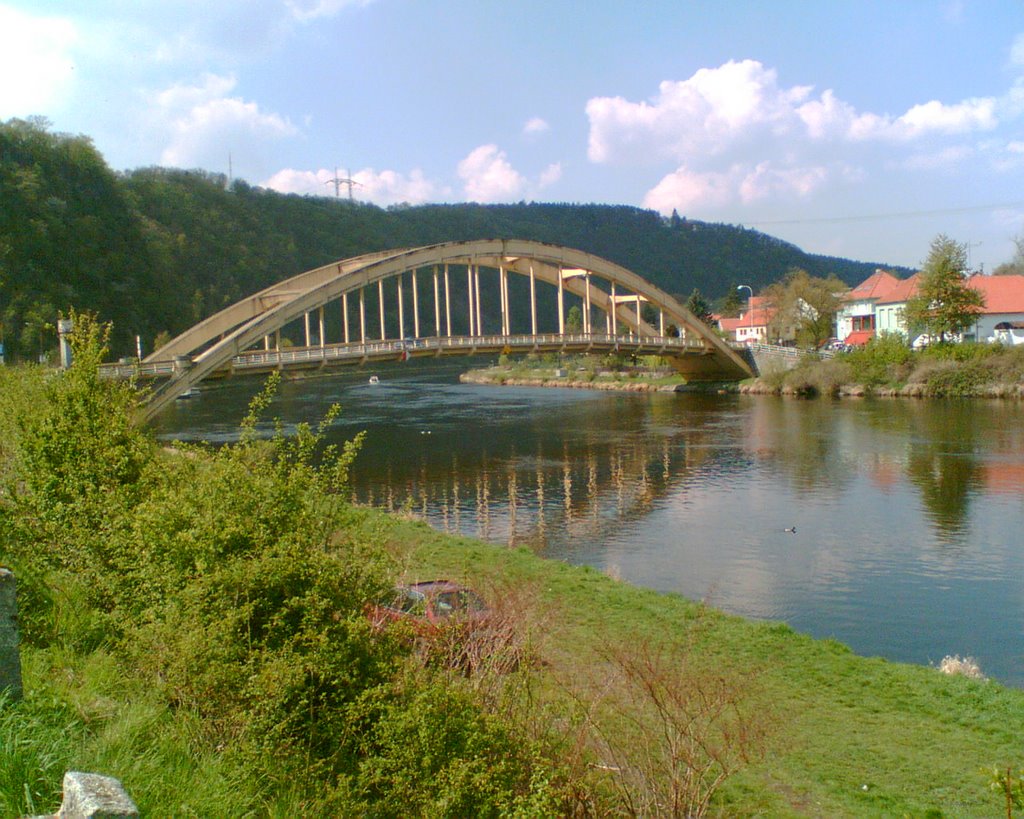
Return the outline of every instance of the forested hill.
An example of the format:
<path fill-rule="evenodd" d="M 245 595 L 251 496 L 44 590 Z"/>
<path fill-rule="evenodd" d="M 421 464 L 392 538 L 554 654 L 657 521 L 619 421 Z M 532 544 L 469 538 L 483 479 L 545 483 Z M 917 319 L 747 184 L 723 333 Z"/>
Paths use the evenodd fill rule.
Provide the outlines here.
<path fill-rule="evenodd" d="M 115 174 L 87 138 L 50 133 L 42 123 L 13 120 L 0 124 L 0 315 L 8 358 L 30 358 L 54 345 L 53 323 L 59 310 L 92 309 L 115 324 L 114 353 L 133 353 L 136 333 L 149 351 L 157 333 L 178 332 L 241 297 L 301 271 L 341 258 L 376 250 L 478 238 L 524 238 L 565 245 L 591 252 L 632 269 L 666 291 L 686 297 L 695 287 L 712 300 L 745 283 L 756 291 L 797 267 L 822 277 L 832 274 L 853 285 L 883 265 L 811 255 L 790 244 L 752 230 L 673 217 L 626 206 L 556 204 L 395 206 L 385 209 L 343 199 L 283 195 L 203 172 L 150 168 Z"/>

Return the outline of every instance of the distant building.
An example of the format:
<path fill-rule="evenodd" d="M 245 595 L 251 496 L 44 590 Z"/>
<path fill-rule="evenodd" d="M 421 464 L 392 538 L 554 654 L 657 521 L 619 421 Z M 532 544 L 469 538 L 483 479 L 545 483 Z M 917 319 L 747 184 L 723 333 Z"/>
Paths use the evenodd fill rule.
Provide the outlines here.
<path fill-rule="evenodd" d="M 844 343 L 854 346 L 865 343 L 877 334 L 890 333 L 908 335 L 904 317 L 907 301 L 918 293 L 919 273 L 901 281 L 883 269 L 878 271 L 844 296 L 844 304 L 837 316 L 837 338 Z M 1006 343 L 1024 343 L 1024 275 L 989 276 L 976 274 L 965 280 L 968 286 L 979 291 L 984 298 L 985 306 L 978 315 L 974 324 L 963 332 L 962 340 L 999 341 Z M 915 343 L 920 340 L 914 337 L 910 342 Z"/>
<path fill-rule="evenodd" d="M 736 318 L 718 318 L 718 328 L 727 335 L 728 340 L 743 343 L 766 343 L 768 338 L 768 326 L 774 314 L 774 309 L 768 304 L 768 300 L 762 296 L 754 296 L 748 300 L 748 309 Z"/>

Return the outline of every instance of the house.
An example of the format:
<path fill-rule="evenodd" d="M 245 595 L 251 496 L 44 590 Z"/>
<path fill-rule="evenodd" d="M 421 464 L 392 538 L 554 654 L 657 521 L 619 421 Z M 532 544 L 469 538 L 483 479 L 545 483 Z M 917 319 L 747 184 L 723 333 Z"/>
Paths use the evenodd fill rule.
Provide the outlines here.
<path fill-rule="evenodd" d="M 985 299 L 985 307 L 978 316 L 974 326 L 965 333 L 965 337 L 983 341 L 992 341 L 1001 340 L 1005 343 L 1024 343 L 1011 338 L 1014 329 L 1012 325 L 1024 322 L 1024 275 L 1007 275 L 995 276 L 973 275 L 968 282 L 969 286 L 980 291 Z M 1011 325 L 1006 328 L 999 325 Z M 1022 335 L 1018 329 L 1017 336 Z M 1005 338 L 1000 336 L 1005 332 Z"/>
<path fill-rule="evenodd" d="M 885 270 L 877 269 L 874 274 L 842 296 L 842 306 L 836 316 L 836 338 L 846 344 L 855 346 L 864 343 L 873 338 L 878 330 L 878 317 L 876 311 L 879 302 L 885 300 L 893 290 L 899 286 L 901 280 Z"/>
<path fill-rule="evenodd" d="M 726 335 L 728 339 L 742 343 L 766 343 L 768 336 L 768 326 L 775 310 L 769 305 L 766 297 L 760 296 L 754 296 L 748 300 L 748 309 L 736 318 L 718 318 L 718 326 Z"/>
<path fill-rule="evenodd" d="M 876 334 L 893 333 L 907 335 L 904 314 L 907 301 L 917 293 L 920 273 L 902 281 L 880 270 L 848 293 L 837 317 L 837 338 L 848 344 L 864 343 Z M 964 329 L 962 340 L 999 341 L 1006 343 L 1024 343 L 1024 275 L 989 276 L 975 274 L 966 280 L 968 286 L 979 291 L 984 298 L 985 305 L 972 326 Z M 1021 329 L 1014 328 L 1014 324 L 1021 324 Z"/>

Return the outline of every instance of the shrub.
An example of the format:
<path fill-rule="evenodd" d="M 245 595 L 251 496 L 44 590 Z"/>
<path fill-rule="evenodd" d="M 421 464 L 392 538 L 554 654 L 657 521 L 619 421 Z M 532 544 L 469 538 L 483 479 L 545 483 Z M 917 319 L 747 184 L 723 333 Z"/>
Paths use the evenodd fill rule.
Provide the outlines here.
<path fill-rule="evenodd" d="M 359 719 L 365 730 L 359 733 L 359 768 L 351 788 L 360 804 L 359 814 L 374 816 L 560 816 L 560 798 L 533 746 L 494 717 L 484 713 L 467 693 L 440 677 L 433 681 L 417 680 L 368 692 L 358 705 Z"/>
<path fill-rule="evenodd" d="M 902 336 L 894 333 L 884 333 L 872 339 L 863 347 L 842 355 L 841 359 L 848 363 L 853 382 L 867 386 L 877 386 L 895 382 L 898 369 L 912 359 L 913 353 Z"/>

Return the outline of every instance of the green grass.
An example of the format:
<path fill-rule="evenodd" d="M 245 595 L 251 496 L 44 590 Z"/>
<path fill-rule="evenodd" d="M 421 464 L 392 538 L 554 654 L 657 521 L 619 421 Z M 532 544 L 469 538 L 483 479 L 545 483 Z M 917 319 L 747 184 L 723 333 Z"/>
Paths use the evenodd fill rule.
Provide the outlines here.
<path fill-rule="evenodd" d="M 626 696 L 614 681 L 608 650 L 650 643 L 664 647 L 671 656 L 747 684 L 752 702 L 770 725 L 767 753 L 728 780 L 718 794 L 713 812 L 730 816 L 997 816 L 1002 801 L 989 790 L 986 772 L 996 765 L 1018 765 L 1024 755 L 1019 736 L 1024 723 L 1024 693 L 992 683 L 947 676 L 934 669 L 859 657 L 837 641 L 810 639 L 779 623 L 757 623 L 724 614 L 678 596 L 633 587 L 593 569 L 542 559 L 523 549 L 512 550 L 441 534 L 418 521 L 366 511 L 353 516 L 353 526 L 383 538 L 410 580 L 444 576 L 466 581 L 491 597 L 518 590 L 542 662 L 531 670 L 529 718 L 548 727 L 561 714 L 569 727 L 581 700 L 601 694 L 592 716 L 613 734 L 630 736 L 619 709 Z M 56 810 L 62 773 L 71 768 L 119 777 L 145 815 L 301 815 L 302 793 L 268 792 L 264 783 L 239 778 L 240 768 L 211 744 L 198 719 L 181 708 L 174 710 L 102 648 L 78 653 L 71 647 L 24 648 L 25 700 L 19 704 L 0 703 L 0 816 L 16 816 Z M 586 782 L 607 809 L 614 799 L 609 776 L 590 765 Z"/>
<path fill-rule="evenodd" d="M 451 540 L 416 522 L 399 522 L 391 535 L 396 550 L 408 556 L 411 575 L 456 577 L 489 589 L 526 584 L 538 590 L 544 607 L 544 651 L 549 698 L 563 696 L 566 679 L 581 688 L 600 686 L 607 678 L 606 647 L 656 641 L 683 655 L 694 651 L 707 666 L 751 678 L 760 706 L 770 711 L 773 728 L 768 754 L 726 783 L 717 807 L 730 815 L 927 816 L 992 816 L 1001 809 L 999 796 L 990 792 L 985 770 L 1022 761 L 1021 731 L 1024 726 L 1024 692 L 940 673 L 937 669 L 859 657 L 838 642 L 814 640 L 777 623 L 757 623 L 707 610 L 681 597 L 635 588 L 592 570 L 539 559 L 524 550 L 506 550 L 464 539 Z"/>

